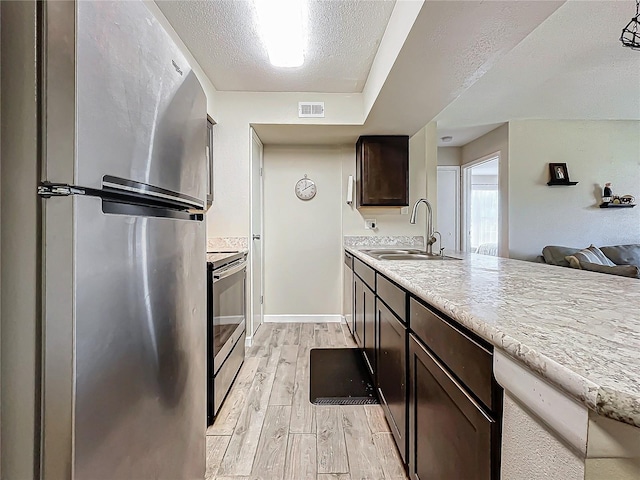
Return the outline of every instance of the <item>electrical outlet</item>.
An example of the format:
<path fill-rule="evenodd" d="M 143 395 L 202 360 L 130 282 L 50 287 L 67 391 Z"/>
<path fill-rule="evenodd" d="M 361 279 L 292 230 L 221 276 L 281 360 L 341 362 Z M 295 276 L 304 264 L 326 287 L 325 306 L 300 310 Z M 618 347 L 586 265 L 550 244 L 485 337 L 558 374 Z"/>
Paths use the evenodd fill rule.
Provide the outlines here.
<path fill-rule="evenodd" d="M 401 207 L 401 214 L 404 215 L 408 215 L 409 213 L 409 208 L 408 206 L 406 207 Z"/>
<path fill-rule="evenodd" d="M 376 229 L 377 225 L 377 223 L 375 219 L 365 219 L 365 229 Z"/>

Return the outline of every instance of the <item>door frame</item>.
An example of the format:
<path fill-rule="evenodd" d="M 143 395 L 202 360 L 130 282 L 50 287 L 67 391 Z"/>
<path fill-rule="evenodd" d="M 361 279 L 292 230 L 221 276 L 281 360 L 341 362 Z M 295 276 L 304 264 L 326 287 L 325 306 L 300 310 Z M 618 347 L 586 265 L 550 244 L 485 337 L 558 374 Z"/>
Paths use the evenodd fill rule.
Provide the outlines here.
<path fill-rule="evenodd" d="M 471 169 L 476 166 L 496 160 L 498 164 L 498 210 L 499 214 L 498 223 L 498 252 L 501 252 L 502 236 L 501 214 L 502 202 L 500 196 L 500 191 L 501 159 L 501 152 L 498 151 L 462 165 L 462 173 L 461 177 L 462 185 L 462 206 L 463 210 L 462 221 L 461 250 L 467 253 L 469 247 L 468 243 L 470 223 L 470 208 L 471 186 Z"/>
<path fill-rule="evenodd" d="M 250 157 L 251 161 L 250 176 L 250 223 L 249 228 L 250 234 L 248 239 L 250 256 L 250 285 L 249 289 L 250 307 L 248 310 L 250 313 L 250 322 L 248 322 L 247 345 L 250 346 L 253 339 L 253 335 L 257 329 L 264 321 L 264 300 L 260 304 L 259 321 L 257 326 L 254 326 L 254 321 L 256 314 L 254 310 L 255 300 L 258 295 L 264 299 L 264 184 L 263 178 L 264 166 L 264 146 L 254 129 L 250 126 Z M 260 235 L 259 247 L 261 250 L 259 257 L 260 261 L 260 291 L 256 293 L 254 279 L 256 267 L 254 262 L 256 245 L 252 238 L 254 234 Z M 254 186 L 257 181 L 259 184 L 259 208 L 254 208 Z M 253 145 L 255 140 L 260 146 L 261 151 L 259 158 L 255 158 Z M 254 232 L 253 229 L 254 220 L 257 215 L 260 219 L 260 232 Z M 259 161 L 260 174 L 256 179 L 254 173 L 254 162 Z"/>
<path fill-rule="evenodd" d="M 461 166 L 450 165 L 452 166 L 437 166 L 437 172 L 444 171 L 452 171 L 456 173 L 456 183 L 455 200 L 454 198 L 455 206 L 455 231 L 456 235 L 455 242 L 455 246 L 456 250 L 461 250 L 461 222 L 460 218 L 461 202 Z"/>

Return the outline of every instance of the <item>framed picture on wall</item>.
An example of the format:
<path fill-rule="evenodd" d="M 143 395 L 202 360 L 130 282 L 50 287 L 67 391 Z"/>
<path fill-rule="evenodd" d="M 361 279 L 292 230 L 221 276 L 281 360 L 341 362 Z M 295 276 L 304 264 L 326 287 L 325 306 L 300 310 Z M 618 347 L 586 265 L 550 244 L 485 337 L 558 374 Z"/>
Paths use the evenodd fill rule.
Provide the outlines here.
<path fill-rule="evenodd" d="M 570 182 L 569 177 L 568 171 L 566 163 L 549 163 L 550 177 L 550 184 L 561 184 L 565 183 L 568 184 L 574 182 Z"/>

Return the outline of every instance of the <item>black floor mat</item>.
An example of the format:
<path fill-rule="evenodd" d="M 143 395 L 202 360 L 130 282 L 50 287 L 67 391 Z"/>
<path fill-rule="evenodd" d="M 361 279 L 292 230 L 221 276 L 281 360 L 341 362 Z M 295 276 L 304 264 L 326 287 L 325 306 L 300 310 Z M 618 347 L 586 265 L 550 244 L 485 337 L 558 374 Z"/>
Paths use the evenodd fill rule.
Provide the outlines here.
<path fill-rule="evenodd" d="M 379 403 L 361 351 L 353 348 L 337 348 L 332 349 L 310 349 L 310 402 L 317 405 L 354 405 L 375 404 Z"/>

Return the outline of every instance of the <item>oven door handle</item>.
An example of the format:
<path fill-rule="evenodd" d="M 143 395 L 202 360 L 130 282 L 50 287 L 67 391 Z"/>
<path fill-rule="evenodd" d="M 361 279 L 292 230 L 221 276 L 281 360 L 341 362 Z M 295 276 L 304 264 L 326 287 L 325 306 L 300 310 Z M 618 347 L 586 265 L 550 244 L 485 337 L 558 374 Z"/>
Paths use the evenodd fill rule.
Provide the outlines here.
<path fill-rule="evenodd" d="M 213 279 L 214 277 L 214 281 L 217 281 L 226 278 L 239 272 L 245 269 L 246 268 L 246 264 L 244 261 L 243 263 L 237 266 L 221 272 L 219 274 L 214 272 Z"/>

